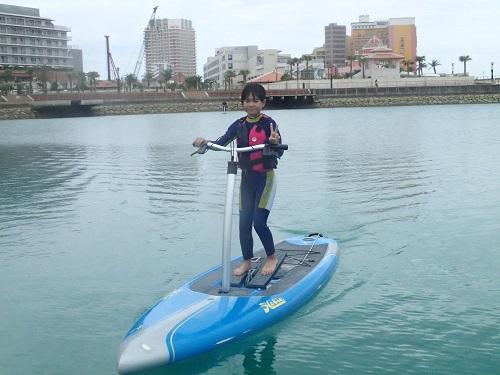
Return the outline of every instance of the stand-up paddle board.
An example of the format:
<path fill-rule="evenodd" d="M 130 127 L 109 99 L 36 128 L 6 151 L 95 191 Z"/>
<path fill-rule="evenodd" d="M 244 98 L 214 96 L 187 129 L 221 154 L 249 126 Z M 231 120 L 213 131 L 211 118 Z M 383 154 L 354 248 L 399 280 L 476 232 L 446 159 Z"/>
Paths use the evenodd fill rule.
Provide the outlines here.
<path fill-rule="evenodd" d="M 334 239 L 327 238 L 318 233 L 290 238 L 275 244 L 277 264 L 274 274 L 263 276 L 260 271 L 266 257 L 263 249 L 255 252 L 251 270 L 239 277 L 231 276 L 229 271 L 237 266 L 241 261 L 241 257 L 231 260 L 228 256 L 228 244 L 230 240 L 231 214 L 232 198 L 234 183 L 229 175 L 233 168 L 228 168 L 228 184 L 224 228 L 223 263 L 201 274 L 160 300 L 136 321 L 126 335 L 121 345 L 118 361 L 118 372 L 122 374 L 129 373 L 174 363 L 200 354 L 247 336 L 277 322 L 302 306 L 325 284 L 334 272 L 338 258 L 338 246 Z M 224 147 L 209 143 L 207 147 L 226 151 Z M 250 147 L 253 150 L 264 145 Z"/>

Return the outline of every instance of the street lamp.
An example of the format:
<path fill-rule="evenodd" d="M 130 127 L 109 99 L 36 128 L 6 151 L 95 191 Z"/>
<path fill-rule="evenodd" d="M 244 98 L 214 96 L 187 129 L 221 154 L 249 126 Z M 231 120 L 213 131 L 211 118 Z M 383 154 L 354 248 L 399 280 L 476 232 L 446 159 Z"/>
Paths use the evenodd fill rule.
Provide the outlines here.
<path fill-rule="evenodd" d="M 454 76 L 454 63 L 450 64 L 452 65 L 452 76 Z"/>
<path fill-rule="evenodd" d="M 494 62 L 492 60 L 491 65 L 491 79 L 493 82 L 494 78 L 494 68 L 493 70 L 494 66 Z"/>

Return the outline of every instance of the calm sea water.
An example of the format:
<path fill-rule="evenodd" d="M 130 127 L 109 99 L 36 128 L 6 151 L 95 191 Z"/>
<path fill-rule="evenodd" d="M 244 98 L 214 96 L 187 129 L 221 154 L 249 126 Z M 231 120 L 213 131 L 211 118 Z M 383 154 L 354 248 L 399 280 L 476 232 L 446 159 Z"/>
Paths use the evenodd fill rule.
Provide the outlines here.
<path fill-rule="evenodd" d="M 341 261 L 333 278 L 320 294 L 290 318 L 246 340 L 172 367 L 173 374 L 302 374 L 309 373 L 356 374 L 379 373 L 499 374 L 500 362 L 500 105 L 470 105 L 270 111 L 291 148 L 280 163 L 278 192 L 270 221 L 276 239 L 318 231 L 338 239 L 341 249 Z M 173 114 L 0 122 L 0 356 L 1 374 L 115 374 L 116 355 L 121 339 L 136 317 L 156 300 L 219 261 L 225 182 L 226 154 L 210 152 L 203 156 L 189 157 L 191 140 L 199 134 L 215 139 L 239 113 Z M 234 226 L 233 255 L 240 254 Z"/>

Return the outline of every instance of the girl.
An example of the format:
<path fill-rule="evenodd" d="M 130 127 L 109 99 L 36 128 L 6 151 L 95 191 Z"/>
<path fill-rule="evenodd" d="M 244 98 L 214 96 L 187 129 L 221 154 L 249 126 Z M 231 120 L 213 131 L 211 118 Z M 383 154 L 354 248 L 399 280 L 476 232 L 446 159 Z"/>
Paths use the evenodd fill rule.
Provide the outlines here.
<path fill-rule="evenodd" d="M 272 233 L 267 225 L 267 221 L 273 202 L 276 189 L 275 170 L 279 158 L 283 152 L 269 154 L 258 151 L 246 153 L 239 154 L 238 159 L 242 172 L 240 192 L 240 210 L 239 231 L 243 260 L 241 264 L 233 271 L 233 275 L 240 276 L 247 272 L 251 267 L 251 260 L 253 253 L 252 224 L 264 247 L 267 257 L 261 271 L 261 275 L 269 275 L 273 273 L 276 267 L 276 261 L 274 243 Z M 265 143 L 276 144 L 281 143 L 281 137 L 276 124 L 274 120 L 261 112 L 266 102 L 266 93 L 264 87 L 255 83 L 247 83 L 243 89 L 241 95 L 241 101 L 247 116 L 239 119 L 229 126 L 225 134 L 218 138 L 214 143 L 225 146 L 236 138 L 238 147 L 245 147 Z M 193 145 L 199 147 L 205 144 L 207 140 L 201 137 L 194 139 Z"/>

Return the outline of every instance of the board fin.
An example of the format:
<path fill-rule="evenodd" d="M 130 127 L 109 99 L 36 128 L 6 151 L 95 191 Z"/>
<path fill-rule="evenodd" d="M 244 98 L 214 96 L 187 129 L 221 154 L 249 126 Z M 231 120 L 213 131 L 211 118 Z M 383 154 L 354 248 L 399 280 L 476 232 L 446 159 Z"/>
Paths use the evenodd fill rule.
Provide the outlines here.
<path fill-rule="evenodd" d="M 251 288 L 257 288 L 262 289 L 266 287 L 266 286 L 277 272 L 278 271 L 286 256 L 286 253 L 280 252 L 275 254 L 277 259 L 276 267 L 273 273 L 268 275 L 261 275 L 260 271 L 264 263 L 262 261 L 254 277 L 246 285 L 246 287 Z"/>

